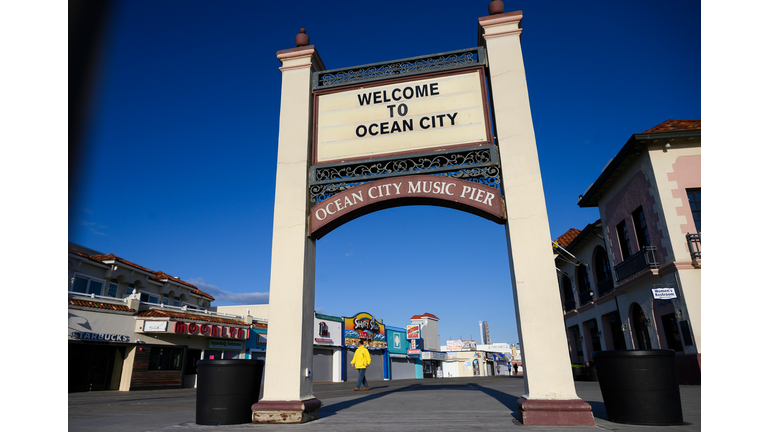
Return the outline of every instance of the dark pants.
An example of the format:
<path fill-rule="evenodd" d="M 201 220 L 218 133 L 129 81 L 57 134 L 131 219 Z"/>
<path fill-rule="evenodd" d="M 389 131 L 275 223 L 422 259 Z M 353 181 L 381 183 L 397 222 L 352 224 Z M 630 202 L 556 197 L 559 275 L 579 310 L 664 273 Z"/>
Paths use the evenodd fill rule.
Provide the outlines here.
<path fill-rule="evenodd" d="M 358 379 L 356 388 L 360 389 L 361 388 L 365 388 L 369 387 L 367 380 L 365 376 L 366 369 L 364 368 L 360 368 L 362 369 L 357 369 L 358 371 Z"/>

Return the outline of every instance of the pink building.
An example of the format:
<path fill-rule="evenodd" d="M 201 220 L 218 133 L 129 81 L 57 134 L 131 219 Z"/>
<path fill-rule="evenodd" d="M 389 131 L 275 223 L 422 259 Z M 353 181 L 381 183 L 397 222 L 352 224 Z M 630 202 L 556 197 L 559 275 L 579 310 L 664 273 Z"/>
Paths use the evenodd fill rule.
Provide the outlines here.
<path fill-rule="evenodd" d="M 700 384 L 701 356 L 701 120 L 668 120 L 653 128 L 633 135 L 579 200 L 579 207 L 598 207 L 600 219 L 580 230 L 571 229 L 553 242 L 572 364 L 591 363 L 593 351 L 628 349 L 671 349 L 677 352 L 678 375 L 681 383 Z"/>

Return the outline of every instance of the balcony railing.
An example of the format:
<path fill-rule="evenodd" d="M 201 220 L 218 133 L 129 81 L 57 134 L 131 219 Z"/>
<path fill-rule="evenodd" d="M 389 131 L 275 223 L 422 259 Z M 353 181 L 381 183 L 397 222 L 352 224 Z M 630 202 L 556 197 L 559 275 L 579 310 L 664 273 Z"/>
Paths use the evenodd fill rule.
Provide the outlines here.
<path fill-rule="evenodd" d="M 564 310 L 566 313 L 571 311 L 575 309 L 576 307 L 575 299 L 572 298 L 568 299 L 564 302 Z"/>
<path fill-rule="evenodd" d="M 582 306 L 588 303 L 593 301 L 592 295 L 592 291 L 588 289 L 589 290 L 581 291 L 579 294 L 579 302 Z"/>
<path fill-rule="evenodd" d="M 115 302 L 121 302 L 125 303 L 127 299 L 123 298 L 119 298 L 108 296 L 97 295 L 92 293 L 82 293 L 74 291 L 68 291 L 68 295 L 71 297 L 79 297 L 84 299 L 86 298 L 94 300 L 98 299 L 101 300 L 107 300 Z"/>
<path fill-rule="evenodd" d="M 614 273 L 616 276 L 616 283 L 618 284 L 626 279 L 647 269 L 659 269 L 659 263 L 655 256 L 656 248 L 655 246 L 646 246 L 642 249 L 614 267 Z"/>
<path fill-rule="evenodd" d="M 700 243 L 701 245 L 701 232 L 697 233 L 687 233 L 686 238 L 691 256 L 694 261 L 701 258 Z"/>
<path fill-rule="evenodd" d="M 597 284 L 598 295 L 601 297 L 605 295 L 611 291 L 614 287 L 614 283 L 610 275 L 601 280 Z"/>

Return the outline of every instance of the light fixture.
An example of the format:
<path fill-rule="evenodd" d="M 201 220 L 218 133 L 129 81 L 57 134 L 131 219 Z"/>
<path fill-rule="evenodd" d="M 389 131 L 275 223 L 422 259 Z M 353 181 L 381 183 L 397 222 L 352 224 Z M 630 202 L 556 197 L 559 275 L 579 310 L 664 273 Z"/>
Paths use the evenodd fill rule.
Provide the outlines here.
<path fill-rule="evenodd" d="M 675 315 L 678 320 L 682 319 L 683 313 L 682 309 L 677 309 L 675 313 Z"/>
<path fill-rule="evenodd" d="M 671 148 L 671 144 L 668 142 L 665 146 L 663 151 L 666 152 L 667 152 L 668 149 Z"/>
<path fill-rule="evenodd" d="M 579 342 L 582 342 L 583 341 L 583 337 L 581 336 L 578 338 Z"/>
<path fill-rule="evenodd" d="M 626 325 L 622 324 L 621 326 L 621 330 L 622 332 L 626 332 L 627 330 L 627 329 Z"/>
<path fill-rule="evenodd" d="M 650 318 L 646 318 L 645 320 L 645 324 L 646 326 L 650 326 L 651 322 Z"/>
<path fill-rule="evenodd" d="M 602 334 L 602 333 L 601 331 L 597 331 L 596 334 L 599 338 Z"/>

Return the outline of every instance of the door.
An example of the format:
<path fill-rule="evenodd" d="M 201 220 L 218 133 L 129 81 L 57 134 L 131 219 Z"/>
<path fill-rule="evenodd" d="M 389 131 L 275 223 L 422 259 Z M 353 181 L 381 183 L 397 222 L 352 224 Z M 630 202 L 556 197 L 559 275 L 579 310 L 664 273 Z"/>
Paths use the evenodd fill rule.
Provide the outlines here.
<path fill-rule="evenodd" d="M 122 373 L 122 360 L 124 356 L 124 347 L 116 347 L 107 345 L 73 344 L 68 346 L 68 392 L 74 392 L 110 390 L 117 390 L 119 386 L 119 379 L 113 379 L 114 375 Z"/>

